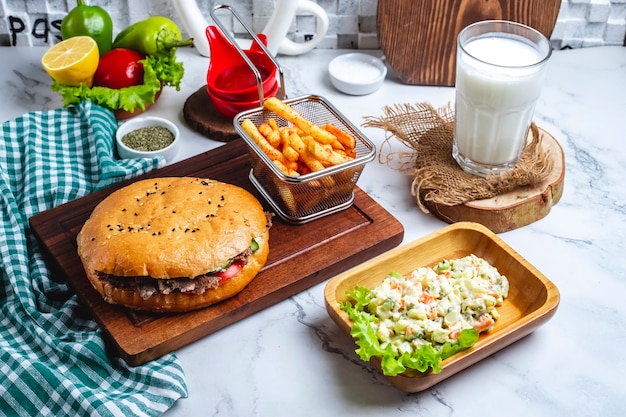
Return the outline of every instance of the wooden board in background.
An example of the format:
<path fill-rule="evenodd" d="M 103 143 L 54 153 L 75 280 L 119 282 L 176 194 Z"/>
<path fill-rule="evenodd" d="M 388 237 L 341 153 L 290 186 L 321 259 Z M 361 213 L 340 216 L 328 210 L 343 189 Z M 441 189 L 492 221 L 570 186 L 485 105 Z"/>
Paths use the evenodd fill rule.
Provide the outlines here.
<path fill-rule="evenodd" d="M 246 144 L 239 138 L 216 149 L 89 195 L 34 216 L 30 220 L 31 230 L 39 241 L 50 266 L 60 278 L 67 280 L 98 323 L 116 353 L 132 366 L 140 365 L 182 347 L 285 299 L 390 249 L 401 243 L 404 233 L 401 223 L 357 187 L 353 206 L 332 215 L 301 225 L 289 224 L 275 217 L 270 233 L 270 252 L 266 266 L 242 292 L 230 299 L 201 310 L 180 314 L 152 314 L 136 312 L 122 307 L 107 304 L 93 288 L 86 277 L 76 250 L 76 235 L 97 204 L 114 190 L 142 178 L 173 176 L 189 176 L 210 178 L 238 185 L 249 190 L 270 210 L 248 179 L 250 168 Z"/>
<path fill-rule="evenodd" d="M 377 7 L 377 29 L 379 44 L 390 66 L 402 82 L 409 84 L 451 86 L 455 85 L 456 39 L 459 32 L 469 24 L 482 20 L 500 19 L 518 22 L 532 27 L 549 38 L 554 28 L 562 0 L 379 0 Z"/>

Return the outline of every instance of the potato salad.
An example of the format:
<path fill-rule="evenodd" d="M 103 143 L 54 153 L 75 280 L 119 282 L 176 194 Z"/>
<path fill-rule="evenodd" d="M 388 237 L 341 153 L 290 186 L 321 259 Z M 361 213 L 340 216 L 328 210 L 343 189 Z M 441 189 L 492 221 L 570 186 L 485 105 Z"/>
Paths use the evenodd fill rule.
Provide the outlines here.
<path fill-rule="evenodd" d="M 358 302 L 351 307 L 346 304 L 342 306 L 355 324 L 351 332 L 360 347 L 357 351 L 361 357 L 381 356 L 388 361 L 391 354 L 395 359 L 391 363 L 395 366 L 398 360 L 401 366 L 394 372 L 401 372 L 405 366 L 423 371 L 426 366 L 418 357 L 423 354 L 441 356 L 425 362 L 437 370 L 441 360 L 472 345 L 478 338 L 478 333 L 492 329 L 499 315 L 496 308 L 502 304 L 509 291 L 509 281 L 485 260 L 474 255 L 470 255 L 459 259 L 444 260 L 432 268 L 418 268 L 408 275 L 391 274 L 377 287 L 371 290 L 358 288 L 347 294 Z M 368 341 L 367 334 L 376 338 L 377 342 Z"/>

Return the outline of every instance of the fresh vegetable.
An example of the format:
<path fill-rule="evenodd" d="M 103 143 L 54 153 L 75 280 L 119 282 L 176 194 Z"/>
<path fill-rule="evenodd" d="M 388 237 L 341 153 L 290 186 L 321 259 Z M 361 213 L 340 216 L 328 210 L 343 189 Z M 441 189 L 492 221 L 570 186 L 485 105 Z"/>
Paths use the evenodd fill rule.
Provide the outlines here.
<path fill-rule="evenodd" d="M 146 104 L 154 103 L 157 95 L 163 86 L 174 86 L 178 91 L 184 72 L 182 63 L 178 62 L 173 57 L 155 56 L 147 56 L 142 61 L 144 72 L 143 84 L 117 89 L 97 86 L 90 88 L 84 85 L 76 87 L 53 81 L 51 88 L 60 94 L 65 106 L 79 103 L 85 99 L 113 110 L 120 109 L 132 112 L 139 108 L 144 111 Z"/>
<path fill-rule="evenodd" d="M 55 82 L 61 83 L 71 86 L 77 87 L 82 85 L 88 88 L 92 85 L 93 79 L 99 63 L 98 47 L 94 39 L 88 36 L 76 36 L 58 43 L 54 45 L 46 51 L 41 60 L 42 66 Z"/>
<path fill-rule="evenodd" d="M 61 23 L 61 36 L 63 41 L 76 36 L 88 36 L 94 39 L 97 43 L 100 56 L 108 52 L 111 48 L 113 37 L 113 25 L 112 20 L 107 11 L 98 6 L 94 6 L 86 5 L 83 0 L 77 0 L 77 6 L 72 9 L 63 19 Z"/>
<path fill-rule="evenodd" d="M 243 261 L 239 260 L 232 262 L 226 269 L 220 272 L 216 273 L 216 276 L 220 278 L 218 282 L 218 285 L 223 283 L 230 279 L 239 273 L 242 269 L 244 265 Z"/>
<path fill-rule="evenodd" d="M 184 72 L 183 64 L 176 60 L 175 52 L 178 46 L 192 45 L 192 39 L 182 41 L 180 31 L 174 22 L 165 17 L 155 16 L 129 26 L 116 37 L 113 47 L 129 49 L 146 56 L 143 60 L 139 61 L 144 67 L 143 84 L 119 88 L 111 88 L 103 86 L 96 86 L 92 88 L 84 85 L 69 85 L 63 81 L 53 82 L 52 89 L 61 94 L 65 106 L 79 103 L 84 100 L 89 100 L 113 110 L 121 109 L 132 113 L 138 109 L 145 110 L 147 104 L 152 104 L 163 87 L 168 86 L 173 86 L 180 91 L 180 85 Z"/>
<path fill-rule="evenodd" d="M 177 48 L 192 45 L 193 39 L 182 40 L 181 32 L 177 25 L 170 19 L 162 16 L 153 16 L 141 21 L 137 22 L 129 26 L 117 35 L 114 40 L 113 47 L 118 48 L 126 48 L 131 49 L 146 55 L 159 55 L 173 57 Z"/>
<path fill-rule="evenodd" d="M 473 345 L 478 339 L 479 333 L 491 330 L 500 315 L 497 309 L 508 295 L 509 287 L 508 279 L 484 259 L 471 254 L 457 259 L 444 259 L 432 268 L 420 267 L 405 275 L 391 272 L 374 290 L 358 286 L 346 293 L 348 300 L 339 306 L 346 312 L 353 323 L 351 333 L 359 347 L 356 351 L 362 359 L 367 361 L 373 356 L 380 358 L 383 374 L 393 376 L 412 368 L 425 373 L 430 367 L 435 374 L 441 371 L 441 361 Z"/>
<path fill-rule="evenodd" d="M 99 64 L 94 77 L 94 85 L 115 89 L 119 89 L 142 84 L 144 76 L 144 68 L 141 62 L 145 57 L 137 52 L 129 49 L 121 48 L 115 48 L 101 56 Z"/>
<path fill-rule="evenodd" d="M 478 340 L 479 334 L 475 329 L 463 329 L 455 343 L 447 342 L 436 349 L 432 344 L 423 344 L 411 352 L 405 352 L 398 356 L 391 344 L 380 341 L 375 330 L 376 324 L 380 319 L 375 315 L 368 312 L 367 307 L 370 301 L 371 290 L 360 285 L 347 293 L 348 297 L 354 300 L 354 304 L 349 301 L 341 304 L 341 309 L 346 312 L 353 323 L 350 335 L 355 338 L 358 348 L 356 352 L 362 360 L 369 361 L 371 357 L 379 357 L 381 361 L 381 369 L 386 376 L 395 376 L 404 372 L 408 369 L 414 369 L 421 372 L 426 372 L 431 367 L 433 373 L 441 372 L 441 362 L 445 359 L 472 346 Z"/>
<path fill-rule="evenodd" d="M 221 284 L 230 279 L 236 275 L 242 270 L 244 266 L 244 262 L 241 260 L 235 260 L 231 259 L 217 272 L 214 274 L 220 278 L 218 284 Z M 259 250 L 259 245 L 256 240 L 252 239 L 250 249 L 253 253 Z"/>

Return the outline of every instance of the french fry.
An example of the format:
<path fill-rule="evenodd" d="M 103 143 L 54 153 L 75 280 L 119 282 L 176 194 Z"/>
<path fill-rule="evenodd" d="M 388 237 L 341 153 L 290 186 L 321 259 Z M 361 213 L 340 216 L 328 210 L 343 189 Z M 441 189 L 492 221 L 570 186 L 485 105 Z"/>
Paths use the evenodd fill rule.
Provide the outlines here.
<path fill-rule="evenodd" d="M 289 137 L 290 146 L 300 154 L 306 152 L 306 147 L 305 143 L 302 139 L 302 138 L 299 134 L 294 132 Z"/>
<path fill-rule="evenodd" d="M 288 126 L 290 127 L 284 127 L 280 130 L 281 146 L 289 145 L 289 136 L 295 131 L 294 127 Z"/>
<path fill-rule="evenodd" d="M 283 146 L 282 152 L 286 159 L 292 162 L 297 162 L 300 157 L 300 154 L 291 146 L 287 144 Z"/>
<path fill-rule="evenodd" d="M 259 131 L 267 140 L 273 147 L 278 147 L 280 143 L 281 138 L 280 137 L 280 130 L 276 124 L 274 119 L 269 119 L 268 122 L 261 124 L 258 129 Z"/>
<path fill-rule="evenodd" d="M 299 169 L 300 167 L 299 161 L 293 161 L 285 160 L 283 163 L 288 169 L 296 172 L 300 173 Z"/>
<path fill-rule="evenodd" d="M 280 129 L 276 122 L 277 121 L 273 118 L 269 118 L 267 123 L 268 123 L 273 130 L 278 130 Z"/>
<path fill-rule="evenodd" d="M 271 145 L 277 148 L 280 144 L 281 138 L 280 133 L 280 129 L 275 120 L 276 119 L 270 118 L 267 123 L 272 128 L 272 132 L 270 134 L 267 138 Z"/>
<path fill-rule="evenodd" d="M 356 140 L 354 137 L 331 123 L 325 123 L 324 129 L 335 136 L 340 143 L 346 148 L 350 149 L 354 149 L 356 146 Z"/>
<path fill-rule="evenodd" d="M 346 148 L 345 148 L 343 144 L 342 144 L 337 140 L 336 140 L 331 143 L 332 148 L 338 151 L 342 151 L 345 153 Z"/>
<path fill-rule="evenodd" d="M 271 126 L 267 123 L 263 123 L 257 127 L 258 130 L 263 136 L 267 138 L 268 135 L 271 134 L 272 130 Z"/>
<path fill-rule="evenodd" d="M 289 175 L 289 170 L 281 161 L 277 160 L 275 160 L 271 161 L 277 166 L 280 171 L 287 175 Z"/>
<path fill-rule="evenodd" d="M 288 126 L 280 129 L 280 133 L 281 139 L 280 148 L 282 152 L 288 160 L 293 161 L 298 161 L 299 157 L 298 153 L 292 146 L 289 138 L 292 134 L 296 132 L 296 128 L 292 126 Z"/>
<path fill-rule="evenodd" d="M 295 170 L 288 167 L 280 161 L 278 160 L 274 160 L 273 162 L 284 174 L 292 176 L 299 176 L 300 174 Z"/>
<path fill-rule="evenodd" d="M 356 150 L 353 148 L 349 148 L 344 151 L 344 154 L 348 157 L 352 159 L 355 159 L 356 157 Z"/>
<path fill-rule="evenodd" d="M 305 175 L 311 173 L 312 171 L 304 162 L 299 160 L 298 164 L 298 168 L 297 170 L 301 175 Z"/>
<path fill-rule="evenodd" d="M 297 207 L 295 199 L 290 189 L 286 187 L 281 187 L 279 186 L 277 190 L 283 202 L 287 208 L 289 212 L 294 214 L 297 213 Z"/>
<path fill-rule="evenodd" d="M 254 124 L 250 119 L 244 119 L 241 125 L 242 129 L 246 132 L 268 157 L 272 160 L 278 160 L 284 162 L 285 157 L 282 153 L 271 145 Z"/>
<path fill-rule="evenodd" d="M 320 179 L 321 184 L 322 183 L 324 187 L 328 189 L 332 189 L 336 184 L 335 180 L 330 176 L 326 176 L 321 178 Z"/>
<path fill-rule="evenodd" d="M 323 170 L 326 167 L 312 155 L 308 152 L 301 154 L 301 156 L 304 162 L 311 171 L 314 172 Z"/>
<path fill-rule="evenodd" d="M 313 125 L 308 133 L 318 141 L 325 144 L 331 144 L 337 141 L 337 138 L 333 135 L 317 125 Z"/>
<path fill-rule="evenodd" d="M 299 112 L 276 97 L 271 97 L 264 100 L 264 107 L 297 126 L 299 128 L 305 133 L 311 135 L 321 142 L 324 143 L 331 143 L 337 139 L 334 135 L 330 133 L 306 119 Z"/>
<path fill-rule="evenodd" d="M 257 128 L 249 118 L 242 122 L 242 127 L 281 171 L 289 175 L 303 175 L 352 160 L 356 157 L 356 139 L 349 133 L 344 131 L 331 123 L 327 123 L 323 126 L 317 125 L 308 120 L 292 107 L 275 97 L 270 97 L 263 102 L 266 108 L 291 124 L 287 126 L 279 126 L 276 118 L 270 118 Z M 334 186 L 333 178 L 323 179 L 321 185 L 325 187 Z"/>
<path fill-rule="evenodd" d="M 308 151 L 312 153 L 315 157 L 323 163 L 325 162 L 329 165 L 337 165 L 351 160 L 351 158 L 340 154 L 334 151 L 330 145 L 325 144 L 321 144 L 314 140 L 310 137 L 305 137 L 304 140 Z"/>
<path fill-rule="evenodd" d="M 295 134 L 290 135 L 290 142 L 292 145 L 293 149 L 297 151 L 302 161 L 312 172 L 319 171 L 325 168 L 323 164 L 319 161 L 309 152 L 305 143 L 303 140 L 298 134 L 294 133 Z"/>

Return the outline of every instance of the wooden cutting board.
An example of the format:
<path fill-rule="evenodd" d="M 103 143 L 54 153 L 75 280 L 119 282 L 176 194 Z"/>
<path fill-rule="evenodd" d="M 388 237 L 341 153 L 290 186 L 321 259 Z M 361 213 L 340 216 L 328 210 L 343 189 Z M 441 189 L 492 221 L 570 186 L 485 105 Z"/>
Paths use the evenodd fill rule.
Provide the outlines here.
<path fill-rule="evenodd" d="M 390 66 L 402 82 L 409 84 L 444 86 L 453 86 L 455 82 L 456 40 L 458 33 L 469 24 L 482 20 L 500 19 L 518 22 L 533 27 L 550 39 L 561 5 L 561 0 L 379 0 L 377 8 L 377 28 L 379 44 Z"/>
<path fill-rule="evenodd" d="M 93 288 L 87 279 L 76 251 L 76 236 L 96 205 L 114 190 L 141 178 L 171 176 L 193 176 L 211 178 L 238 185 L 251 191 L 261 202 L 265 203 L 248 179 L 250 168 L 246 146 L 241 138 L 216 149 L 89 195 L 34 216 L 30 220 L 31 230 L 39 241 L 49 265 L 60 280 L 67 280 L 98 323 L 116 353 L 132 366 L 139 365 L 182 347 L 306 289 L 394 247 L 401 243 L 404 233 L 402 224 L 357 187 L 353 205 L 345 210 L 302 225 L 291 225 L 275 217 L 270 232 L 270 254 L 265 267 L 245 289 L 235 297 L 201 310 L 180 314 L 147 314 L 108 304 L 102 298 Z"/>

